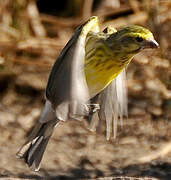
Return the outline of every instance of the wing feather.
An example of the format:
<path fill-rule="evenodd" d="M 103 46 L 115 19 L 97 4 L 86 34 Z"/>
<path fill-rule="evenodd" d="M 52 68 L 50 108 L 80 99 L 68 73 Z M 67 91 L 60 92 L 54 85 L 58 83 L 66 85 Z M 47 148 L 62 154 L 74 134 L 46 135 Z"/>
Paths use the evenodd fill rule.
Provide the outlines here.
<path fill-rule="evenodd" d="M 121 125 L 123 124 L 123 116 L 126 116 L 126 118 L 128 114 L 127 107 L 127 98 L 126 79 L 126 75 L 125 68 L 117 77 L 115 80 L 113 80 L 111 84 L 107 87 L 100 93 L 94 98 L 91 99 L 91 103 L 99 103 L 100 107 L 100 111 L 99 109 L 98 114 L 99 120 L 98 125 L 101 125 L 105 120 L 106 124 L 106 136 L 107 140 L 109 140 L 111 136 L 111 132 L 113 131 L 113 137 L 115 138 L 117 134 L 118 120 L 120 117 Z M 91 124 L 94 124 L 95 119 L 93 116 L 95 115 L 91 115 L 88 120 L 90 125 L 90 121 L 92 121 Z"/>
<path fill-rule="evenodd" d="M 51 72 L 46 90 L 46 97 L 52 104 L 53 109 L 56 111 L 56 115 L 58 119 L 62 120 L 66 120 L 69 118 L 75 118 L 77 114 L 82 116 L 88 114 L 88 108 L 86 105 L 89 99 L 89 92 L 86 81 L 85 76 L 84 69 L 85 47 L 85 41 L 87 33 L 90 31 L 98 32 L 99 30 L 98 17 L 93 17 L 84 24 L 80 26 L 62 51 L 54 65 Z"/>
<path fill-rule="evenodd" d="M 99 119 L 100 121 L 105 120 L 106 122 L 106 138 L 109 140 L 111 134 L 112 128 L 112 123 L 113 125 L 113 135 L 115 139 L 117 133 L 118 119 L 120 116 L 121 123 L 122 125 L 123 116 L 127 116 L 127 98 L 126 81 L 126 77 L 125 68 L 110 85 L 101 93 L 99 103 L 101 104 L 101 108 L 99 112 Z"/>

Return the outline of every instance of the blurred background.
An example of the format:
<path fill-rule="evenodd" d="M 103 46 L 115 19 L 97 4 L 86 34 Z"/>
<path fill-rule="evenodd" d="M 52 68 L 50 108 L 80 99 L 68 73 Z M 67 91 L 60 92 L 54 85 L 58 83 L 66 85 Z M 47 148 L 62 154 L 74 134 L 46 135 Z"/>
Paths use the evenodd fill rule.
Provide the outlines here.
<path fill-rule="evenodd" d="M 1 0 L 0 3 L 0 179 L 90 179 L 121 176 L 148 177 L 169 180 L 171 179 L 171 68 L 170 64 L 171 58 L 171 0 L 66 0 L 58 1 L 36 0 Z M 117 138 L 106 142 L 105 131 L 105 122 L 101 125 L 101 129 L 97 132 L 92 132 L 88 130 L 83 122 L 69 121 L 59 125 L 56 129 L 45 153 L 40 172 L 33 172 L 21 161 L 15 158 L 15 154 L 26 139 L 35 122 L 39 117 L 45 101 L 44 94 L 49 73 L 52 66 L 61 50 L 74 32 L 75 28 L 88 19 L 91 15 L 97 15 L 100 19 L 102 29 L 109 25 L 117 28 L 129 24 L 136 24 L 144 26 L 150 29 L 154 33 L 155 39 L 160 43 L 160 49 L 156 50 L 146 50 L 136 56 L 127 69 L 127 82 L 129 98 L 129 118 L 124 120 L 123 127 L 118 128 Z"/>

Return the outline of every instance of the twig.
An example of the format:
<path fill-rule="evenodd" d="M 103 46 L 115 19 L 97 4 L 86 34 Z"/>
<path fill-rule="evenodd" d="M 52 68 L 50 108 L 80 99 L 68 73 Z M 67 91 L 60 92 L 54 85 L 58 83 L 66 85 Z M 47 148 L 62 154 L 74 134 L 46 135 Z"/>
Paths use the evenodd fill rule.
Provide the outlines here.
<path fill-rule="evenodd" d="M 32 26 L 33 29 L 35 34 L 37 35 L 35 36 L 42 37 L 46 36 L 46 32 L 44 28 L 41 23 L 39 16 L 39 14 L 35 1 L 30 1 L 28 4 L 27 10 Z"/>
<path fill-rule="evenodd" d="M 129 24 L 138 24 L 136 23 L 140 24 L 140 23 L 142 24 L 146 22 L 148 18 L 148 17 L 147 13 L 143 12 L 139 12 L 139 13 L 134 14 L 124 18 L 119 18 L 115 20 L 108 21 L 104 23 L 103 23 L 102 27 L 104 28 L 108 26 L 113 24 L 115 28 L 116 26 L 116 28 Z"/>
<path fill-rule="evenodd" d="M 86 21 L 91 15 L 92 14 L 93 0 L 85 0 L 83 1 L 82 12 L 82 17 L 83 21 Z"/>

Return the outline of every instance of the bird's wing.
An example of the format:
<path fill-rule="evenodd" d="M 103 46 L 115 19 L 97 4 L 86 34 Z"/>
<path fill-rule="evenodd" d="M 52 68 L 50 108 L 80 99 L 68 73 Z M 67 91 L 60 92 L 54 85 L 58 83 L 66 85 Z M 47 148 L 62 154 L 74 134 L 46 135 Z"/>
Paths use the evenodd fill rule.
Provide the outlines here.
<path fill-rule="evenodd" d="M 80 26 L 62 51 L 55 63 L 53 67 L 51 72 L 46 90 L 46 98 L 50 101 L 58 119 L 62 120 L 66 120 L 77 114 L 80 115 L 84 115 L 88 113 L 88 111 L 86 104 L 89 99 L 89 93 L 85 77 L 84 70 L 85 45 L 86 34 L 87 35 L 89 31 L 99 32 L 99 25 L 97 17 L 91 17 L 87 22 Z"/>
<path fill-rule="evenodd" d="M 108 34 L 109 35 L 110 35 L 117 32 L 117 31 L 114 27 L 110 26 L 106 27 L 103 31 L 103 32 Z"/>
<path fill-rule="evenodd" d="M 92 97 L 91 102 L 92 104 L 99 103 L 100 107 L 100 111 L 99 109 L 98 114 L 99 120 L 98 125 L 99 127 L 102 123 L 102 122 L 106 121 L 106 137 L 108 141 L 109 139 L 113 130 L 113 135 L 115 139 L 117 132 L 118 120 L 120 117 L 121 126 L 123 122 L 123 116 L 126 116 L 126 118 L 128 113 L 127 110 L 127 98 L 126 79 L 126 75 L 125 68 L 117 77 L 116 79 L 112 81 L 112 83 L 101 92 L 93 98 Z M 96 118 L 97 118 L 96 114 L 93 114 L 87 118 L 87 120 L 91 127 L 90 129 L 94 129 L 95 127 L 93 126 L 97 126 Z"/>
<path fill-rule="evenodd" d="M 127 116 L 127 98 L 126 81 L 126 77 L 125 68 L 117 77 L 104 91 L 100 93 L 99 98 L 99 103 L 101 106 L 101 107 L 98 114 L 99 115 L 99 119 L 100 121 L 105 120 L 106 122 L 106 135 L 107 139 L 109 139 L 111 134 L 112 128 L 113 130 L 113 135 L 115 139 L 117 131 L 118 118 L 120 117 L 121 125 L 123 121 L 123 116 Z"/>

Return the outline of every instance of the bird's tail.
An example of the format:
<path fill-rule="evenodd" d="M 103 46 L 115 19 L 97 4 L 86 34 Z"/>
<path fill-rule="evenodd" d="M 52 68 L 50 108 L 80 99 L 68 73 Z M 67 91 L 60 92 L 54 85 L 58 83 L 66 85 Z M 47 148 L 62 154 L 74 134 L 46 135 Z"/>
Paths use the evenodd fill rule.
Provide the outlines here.
<path fill-rule="evenodd" d="M 22 147 L 17 154 L 17 157 L 25 160 L 25 161 L 28 165 L 30 167 L 34 170 L 37 171 L 39 170 L 41 161 L 47 145 L 50 138 L 53 132 L 54 128 L 58 122 L 58 120 L 54 119 L 56 120 L 52 120 L 45 123 L 38 122 L 34 128 L 31 134 L 27 143 L 22 146 Z"/>

